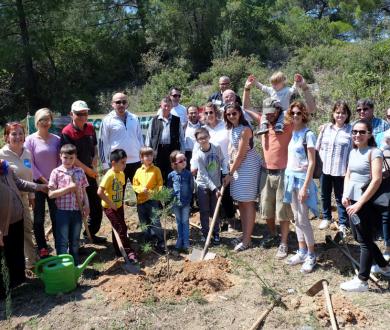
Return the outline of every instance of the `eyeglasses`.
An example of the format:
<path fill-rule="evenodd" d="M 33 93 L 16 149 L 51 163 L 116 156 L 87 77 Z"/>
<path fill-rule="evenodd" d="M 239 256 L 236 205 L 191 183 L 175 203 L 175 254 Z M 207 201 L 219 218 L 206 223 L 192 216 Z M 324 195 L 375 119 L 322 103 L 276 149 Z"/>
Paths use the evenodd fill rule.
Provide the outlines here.
<path fill-rule="evenodd" d="M 52 119 L 48 118 L 43 118 L 39 119 L 39 122 L 44 123 L 48 123 L 52 121 Z"/>
<path fill-rule="evenodd" d="M 171 97 L 177 98 L 181 98 L 181 95 L 179 94 L 174 94 L 170 96 L 173 96 Z"/>
<path fill-rule="evenodd" d="M 352 135 L 359 135 L 357 134 L 362 135 L 364 135 L 370 132 L 366 130 L 352 130 Z"/>
<path fill-rule="evenodd" d="M 179 160 L 174 163 L 174 164 L 178 165 L 176 164 L 180 164 L 185 162 L 188 160 L 185 158 L 180 160 Z"/>
<path fill-rule="evenodd" d="M 127 103 L 127 101 L 125 100 L 118 100 L 113 102 L 117 105 L 126 105 Z"/>
<path fill-rule="evenodd" d="M 197 141 L 204 141 L 209 139 L 211 137 L 207 136 L 198 136 L 197 139 Z"/>
<path fill-rule="evenodd" d="M 291 112 L 291 115 L 294 116 L 301 116 L 302 114 L 303 113 L 299 111 L 297 112 Z"/>
<path fill-rule="evenodd" d="M 208 111 L 210 112 L 204 112 L 205 115 L 212 115 L 215 113 L 212 111 Z"/>
<path fill-rule="evenodd" d="M 359 112 L 364 111 L 365 112 L 370 110 L 370 108 L 369 107 L 365 107 L 363 108 L 357 108 L 356 111 Z"/>
<path fill-rule="evenodd" d="M 229 117 L 234 117 L 238 115 L 238 112 L 233 112 L 231 113 L 226 113 L 226 116 Z"/>
<path fill-rule="evenodd" d="M 84 113 L 74 113 L 76 116 L 81 117 L 87 117 L 88 116 L 88 112 Z"/>

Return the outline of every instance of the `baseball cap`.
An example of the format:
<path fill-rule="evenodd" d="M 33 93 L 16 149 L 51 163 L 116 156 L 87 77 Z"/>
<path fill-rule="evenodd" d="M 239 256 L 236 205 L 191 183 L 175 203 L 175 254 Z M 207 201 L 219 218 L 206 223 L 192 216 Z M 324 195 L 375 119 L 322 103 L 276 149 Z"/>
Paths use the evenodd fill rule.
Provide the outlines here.
<path fill-rule="evenodd" d="M 86 102 L 81 100 L 77 100 L 79 101 L 76 101 L 72 104 L 71 109 L 72 112 L 77 112 L 85 110 L 89 111 L 90 110 Z"/>
<path fill-rule="evenodd" d="M 266 98 L 263 102 L 263 112 L 262 110 L 263 115 L 270 114 L 268 113 L 273 113 L 278 110 L 282 108 L 280 103 L 279 100 L 271 98 Z"/>

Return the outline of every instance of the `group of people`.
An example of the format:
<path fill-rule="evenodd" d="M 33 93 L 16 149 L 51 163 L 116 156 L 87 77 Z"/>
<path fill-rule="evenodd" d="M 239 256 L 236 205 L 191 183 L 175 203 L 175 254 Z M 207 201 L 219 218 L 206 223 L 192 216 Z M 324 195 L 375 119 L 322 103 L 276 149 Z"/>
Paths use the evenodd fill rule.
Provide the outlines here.
<path fill-rule="evenodd" d="M 0 213 L 0 241 L 10 273 L 11 288 L 19 284 L 25 279 L 25 267 L 32 268 L 36 261 L 49 255 L 44 226 L 46 200 L 48 204 L 57 255 L 69 252 L 78 264 L 82 217 L 88 217 L 88 226 L 82 234 L 87 238 L 88 230 L 95 244 L 105 243 L 106 238 L 97 236 L 101 225 L 103 210 L 118 235 L 131 263 L 138 263 L 138 257 L 130 245 L 124 213 L 124 190 L 129 181 L 137 195 L 137 211 L 145 241 L 150 242 L 157 251 L 164 252 L 166 248 L 160 221 L 155 211 L 160 207 L 153 194 L 165 185 L 172 189 L 173 209 L 177 224 L 177 239 L 175 247 L 179 252 L 188 253 L 190 245 L 189 214 L 195 199 L 199 207 L 202 236 L 205 241 L 218 198 L 222 199 L 222 216 L 228 221 L 235 218 L 237 202 L 243 234 L 234 240 L 234 251 L 250 249 L 256 214 L 256 203 L 260 193 L 260 217 L 266 221 L 269 232 L 260 244 L 265 248 L 277 246 L 276 258 L 283 259 L 291 266 L 301 264 L 301 272 L 312 273 L 316 264 L 315 241 L 308 210 L 318 216 L 317 187 L 313 180 L 317 150 L 323 162 L 320 184 L 323 216 L 319 229 L 326 229 L 332 221 L 331 196 L 333 189 L 337 205 L 339 232 L 346 236 L 348 226 L 361 247 L 359 274 L 352 280 L 341 284 L 341 289 L 349 291 L 366 291 L 370 271 L 390 276 L 390 235 L 389 210 L 376 207 L 369 201 L 381 184 L 384 156 L 390 149 L 390 127 L 388 122 L 374 116 L 374 103 L 367 99 L 358 101 L 356 109 L 360 119 L 350 125 L 351 110 L 345 101 L 336 102 L 331 113 L 331 122 L 320 126 L 318 137 L 307 126 L 317 107 L 303 76 L 295 74 L 293 87 L 288 87 L 284 73 L 277 72 L 270 78 L 271 86 L 264 86 L 252 75 L 246 80 L 242 99 L 230 88 L 230 80 L 226 75 L 219 79 L 220 90 L 212 95 L 204 107 L 180 105 L 181 90 L 174 86 L 161 101 L 157 113 L 150 122 L 145 142 L 137 116 L 129 111 L 127 95 L 122 92 L 114 93 L 111 103 L 112 110 L 102 121 L 98 137 L 88 120 L 89 106 L 83 101 L 75 101 L 71 107 L 71 120 L 59 137 L 49 132 L 53 119 L 53 113 L 46 107 L 35 112 L 36 133 L 26 136 L 24 128 L 19 122 L 7 123 L 4 130 L 5 145 L 0 151 L 0 198 L 6 202 Z M 264 100 L 262 114 L 251 110 L 250 93 L 255 87 L 270 96 Z M 288 257 L 288 237 L 290 220 L 294 221 L 298 242 L 298 252 Z M 212 243 L 219 246 L 221 222 L 217 221 L 213 231 Z M 375 235 L 381 235 L 386 243 L 383 255 L 375 243 Z M 259 155 L 254 142 L 254 136 L 260 136 L 263 158 Z M 98 158 L 105 174 L 98 184 Z M 121 254 L 114 233 L 113 242 L 116 254 Z M 304 101 L 297 100 L 299 90 Z M 258 124 L 259 130 L 253 131 L 254 124 Z M 33 220 L 28 208 L 33 208 Z M 362 188 L 368 181 L 368 186 L 363 192 Z M 281 235 L 276 232 L 279 223 Z M 34 233 L 37 248 L 33 244 Z"/>

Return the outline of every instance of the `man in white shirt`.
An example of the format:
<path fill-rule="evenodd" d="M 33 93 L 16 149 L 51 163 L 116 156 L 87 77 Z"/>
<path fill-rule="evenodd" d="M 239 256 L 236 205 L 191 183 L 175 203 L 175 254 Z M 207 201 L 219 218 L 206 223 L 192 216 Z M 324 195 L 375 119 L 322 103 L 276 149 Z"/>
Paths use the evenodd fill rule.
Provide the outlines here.
<path fill-rule="evenodd" d="M 180 118 L 181 125 L 184 127 L 186 124 L 188 120 L 187 113 L 187 111 L 185 107 L 179 103 L 179 101 L 181 97 L 181 91 L 180 89 L 176 87 L 172 87 L 169 92 L 169 97 L 172 101 L 172 105 L 171 114 L 176 116 Z"/>
<path fill-rule="evenodd" d="M 193 149 L 196 141 L 194 133 L 195 133 L 196 129 L 200 128 L 201 124 L 199 120 L 199 110 L 197 106 L 192 105 L 188 107 L 187 112 L 188 116 L 188 120 L 187 124 L 185 128 L 185 155 L 187 159 L 187 169 L 190 169 L 190 164 L 192 156 Z"/>
<path fill-rule="evenodd" d="M 116 149 L 121 149 L 125 150 L 127 157 L 126 167 L 124 171 L 126 182 L 129 178 L 131 183 L 136 170 L 141 166 L 139 153 L 141 148 L 144 144 L 141 128 L 137 116 L 131 113 L 127 110 L 128 106 L 128 97 L 122 92 L 118 92 L 113 95 L 111 105 L 113 109 L 102 121 L 98 142 L 99 148 L 99 154 L 102 164 L 104 170 L 110 169 L 111 165 L 109 159 L 111 152 Z"/>

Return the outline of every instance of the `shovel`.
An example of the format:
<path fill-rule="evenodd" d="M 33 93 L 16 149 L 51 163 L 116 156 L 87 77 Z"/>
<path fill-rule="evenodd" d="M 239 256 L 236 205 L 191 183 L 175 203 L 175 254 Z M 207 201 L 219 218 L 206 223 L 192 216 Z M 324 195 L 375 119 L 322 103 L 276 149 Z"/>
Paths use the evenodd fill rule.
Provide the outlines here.
<path fill-rule="evenodd" d="M 133 274 L 138 274 L 140 273 L 140 269 L 139 265 L 135 265 L 130 262 L 122 243 L 122 242 L 118 233 L 112 225 L 112 229 L 119 249 L 124 259 L 125 263 L 122 268 L 128 273 Z"/>
<path fill-rule="evenodd" d="M 306 294 L 311 297 L 315 295 L 323 289 L 326 303 L 331 322 L 332 328 L 333 330 L 337 330 L 339 328 L 338 327 L 334 313 L 331 298 L 328 289 L 328 281 L 324 279 L 322 279 L 318 281 L 307 290 Z"/>
<path fill-rule="evenodd" d="M 214 253 L 208 252 L 209 245 L 211 240 L 211 236 L 218 216 L 220 206 L 222 201 L 222 197 L 224 193 L 225 187 L 226 186 L 222 186 L 221 193 L 221 194 L 218 199 L 217 202 L 212 220 L 210 225 L 209 230 L 205 244 L 203 250 L 195 249 L 194 248 L 189 256 L 189 260 L 192 261 L 196 261 L 211 260 L 215 258 L 216 254 Z"/>

